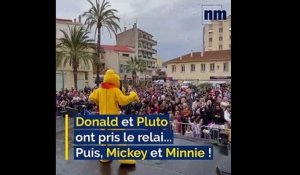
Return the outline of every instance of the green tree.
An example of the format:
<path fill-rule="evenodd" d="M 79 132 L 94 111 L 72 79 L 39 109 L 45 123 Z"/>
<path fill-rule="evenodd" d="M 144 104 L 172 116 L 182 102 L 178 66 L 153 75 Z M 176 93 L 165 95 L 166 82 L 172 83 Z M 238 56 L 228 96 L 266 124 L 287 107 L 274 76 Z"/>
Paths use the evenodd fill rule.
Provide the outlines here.
<path fill-rule="evenodd" d="M 202 83 L 199 85 L 197 86 L 202 90 L 206 91 L 206 90 L 211 88 L 214 86 L 210 83 Z"/>
<path fill-rule="evenodd" d="M 145 84 L 146 86 L 146 75 L 145 71 L 146 73 L 147 67 L 146 61 L 142 60 L 138 60 L 138 64 L 137 62 L 138 66 L 137 65 L 138 69 L 138 72 L 142 73 L 141 74 L 145 73 Z"/>
<path fill-rule="evenodd" d="M 127 74 L 125 74 L 124 77 L 124 82 L 123 80 L 124 84 L 124 87 L 127 88 L 128 88 Z"/>
<path fill-rule="evenodd" d="M 132 84 L 134 88 L 136 85 L 136 79 L 137 73 L 139 70 L 139 62 L 136 57 L 133 58 L 132 56 L 129 61 L 128 59 L 127 63 L 126 61 L 127 65 L 126 64 L 125 68 L 127 72 L 131 72 L 132 74 Z"/>
<path fill-rule="evenodd" d="M 103 0 L 100 4 L 99 0 L 95 0 L 94 4 L 91 0 L 88 0 L 91 6 L 89 10 L 82 15 L 85 17 L 87 17 L 85 23 L 89 27 L 87 28 L 92 29 L 92 27 L 95 27 L 95 35 L 97 32 L 97 43 L 96 50 L 97 56 L 94 61 L 96 68 L 96 75 L 97 73 L 96 81 L 97 87 L 99 84 L 100 76 L 100 63 L 101 53 L 100 49 L 101 45 L 101 29 L 106 28 L 109 33 L 111 38 L 111 33 L 112 31 L 116 37 L 118 30 L 121 31 L 120 27 L 119 27 L 118 23 L 121 19 L 114 14 L 118 12 L 116 9 L 109 8 L 111 7 L 110 3 L 105 0 Z"/>
<path fill-rule="evenodd" d="M 88 43 L 92 41 L 87 36 L 89 32 L 82 26 L 78 27 L 75 26 L 71 28 L 68 25 L 68 32 L 67 32 L 63 30 L 59 30 L 63 33 L 63 37 L 58 39 L 60 41 L 59 42 L 56 47 L 56 67 L 57 67 L 61 65 L 65 67 L 67 63 L 71 66 L 73 70 L 74 80 L 74 85 L 77 90 L 77 73 L 79 66 L 79 65 L 83 64 L 89 68 L 89 63 L 92 62 L 92 54 L 88 51 L 89 47 Z"/>

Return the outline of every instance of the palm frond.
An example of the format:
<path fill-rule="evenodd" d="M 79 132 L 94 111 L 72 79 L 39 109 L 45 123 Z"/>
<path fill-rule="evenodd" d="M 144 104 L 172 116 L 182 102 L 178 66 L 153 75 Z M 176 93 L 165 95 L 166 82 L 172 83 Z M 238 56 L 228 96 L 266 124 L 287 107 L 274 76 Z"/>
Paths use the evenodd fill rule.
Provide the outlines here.
<path fill-rule="evenodd" d="M 87 17 L 85 23 L 88 27 L 88 29 L 92 30 L 92 27 L 95 27 L 95 37 L 98 29 L 99 30 L 103 31 L 103 27 L 104 28 L 109 32 L 111 38 L 111 31 L 115 35 L 116 35 L 118 31 L 122 31 L 118 23 L 119 21 L 120 23 L 120 18 L 114 15 L 118 12 L 116 9 L 112 9 L 110 4 L 109 1 L 103 0 L 102 1 L 96 0 L 92 2 L 92 0 L 86 0 L 88 1 L 90 5 L 90 9 L 84 13 L 83 12 L 83 16 Z M 98 44 L 102 42 L 98 41 Z"/>
<path fill-rule="evenodd" d="M 89 46 L 89 42 L 93 41 L 87 37 L 89 33 L 83 26 L 76 26 L 72 27 L 68 26 L 68 32 L 63 30 L 60 31 L 63 33 L 63 37 L 59 39 L 60 43 L 56 46 L 57 51 L 56 52 L 56 62 L 57 66 L 61 65 L 63 63 L 64 68 L 68 63 L 71 67 L 75 68 L 78 67 L 78 63 L 83 61 L 80 60 L 83 60 L 84 64 L 87 64 L 87 62 L 92 60 L 92 55 L 88 52 Z"/>

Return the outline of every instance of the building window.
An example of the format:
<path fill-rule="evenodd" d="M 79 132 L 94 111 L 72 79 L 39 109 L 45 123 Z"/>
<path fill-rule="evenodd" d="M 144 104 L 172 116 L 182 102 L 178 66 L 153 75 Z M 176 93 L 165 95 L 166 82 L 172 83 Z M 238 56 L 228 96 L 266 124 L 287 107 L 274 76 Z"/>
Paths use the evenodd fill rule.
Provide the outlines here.
<path fill-rule="evenodd" d="M 172 72 L 176 72 L 176 65 L 172 65 Z"/>
<path fill-rule="evenodd" d="M 181 65 L 181 72 L 185 72 L 185 65 Z"/>
<path fill-rule="evenodd" d="M 85 80 L 88 80 L 88 72 L 85 72 Z"/>
<path fill-rule="evenodd" d="M 222 50 L 223 48 L 221 44 L 219 46 L 219 50 Z"/>
<path fill-rule="evenodd" d="M 223 28 L 219 28 L 219 33 L 222 33 L 223 32 Z"/>
<path fill-rule="evenodd" d="M 129 54 L 122 54 L 122 56 L 127 57 L 129 57 Z"/>
<path fill-rule="evenodd" d="M 214 62 L 213 64 L 212 62 L 210 65 L 210 72 L 214 72 L 215 66 Z"/>
<path fill-rule="evenodd" d="M 205 64 L 201 64 L 201 72 L 205 72 Z"/>
<path fill-rule="evenodd" d="M 223 72 L 228 72 L 229 70 L 229 64 L 228 63 L 224 63 L 223 66 Z"/>
<path fill-rule="evenodd" d="M 219 38 L 219 41 L 223 41 L 223 37 L 221 35 Z"/>
<path fill-rule="evenodd" d="M 213 32 L 209 32 L 209 38 L 212 38 L 213 36 Z"/>
<path fill-rule="evenodd" d="M 142 45 L 140 42 L 138 46 L 140 49 Z"/>
<path fill-rule="evenodd" d="M 191 64 L 191 72 L 195 72 L 195 64 Z"/>
<path fill-rule="evenodd" d="M 209 39 L 209 47 L 212 47 L 212 43 L 213 39 L 212 37 L 210 38 Z"/>

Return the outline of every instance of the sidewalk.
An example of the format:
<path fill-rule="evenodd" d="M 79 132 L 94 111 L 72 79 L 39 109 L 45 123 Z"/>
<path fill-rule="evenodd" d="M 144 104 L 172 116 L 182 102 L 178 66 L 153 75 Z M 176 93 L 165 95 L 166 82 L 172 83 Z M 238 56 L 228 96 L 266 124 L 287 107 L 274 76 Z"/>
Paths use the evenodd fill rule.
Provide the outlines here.
<path fill-rule="evenodd" d="M 63 116 L 58 116 L 60 117 L 56 118 L 56 132 L 59 132 L 64 131 L 65 125 L 65 118 L 61 117 Z M 69 118 L 69 128 L 73 128 L 74 124 L 74 118 Z"/>

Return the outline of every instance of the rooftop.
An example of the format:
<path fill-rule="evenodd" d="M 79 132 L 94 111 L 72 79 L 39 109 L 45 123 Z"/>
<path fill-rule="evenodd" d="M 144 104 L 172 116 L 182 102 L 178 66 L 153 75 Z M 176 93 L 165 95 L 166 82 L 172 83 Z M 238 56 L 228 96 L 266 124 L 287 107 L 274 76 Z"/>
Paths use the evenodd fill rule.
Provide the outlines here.
<path fill-rule="evenodd" d="M 147 33 L 146 34 L 151 36 L 152 37 L 154 36 L 149 33 L 142 30 L 138 28 L 138 31 L 143 33 Z"/>
<path fill-rule="evenodd" d="M 118 52 L 127 52 L 134 53 L 134 50 L 133 50 L 127 46 L 123 45 L 101 45 L 104 49 L 111 50 Z"/>
<path fill-rule="evenodd" d="M 137 25 L 135 22 L 132 27 L 132 28 L 127 29 L 127 26 L 125 31 L 121 31 L 121 32 L 116 35 L 118 35 L 125 32 L 133 30 L 134 30 L 136 27 L 139 33 L 140 32 L 141 32 L 151 36 L 152 38 L 153 36 L 153 35 L 139 28 L 137 28 Z"/>
<path fill-rule="evenodd" d="M 231 50 L 221 50 L 217 51 L 205 51 L 203 55 L 201 55 L 201 52 L 195 52 L 189 53 L 183 56 L 175 58 L 165 62 L 164 64 L 177 63 L 194 62 L 212 61 L 231 60 Z"/>
<path fill-rule="evenodd" d="M 74 22 L 70 19 L 68 19 L 56 18 L 56 22 L 61 23 L 75 24 L 81 25 L 82 24 L 78 22 Z"/>
<path fill-rule="evenodd" d="M 102 48 L 102 53 L 104 53 L 104 50 L 103 49 L 110 50 L 118 52 L 127 52 L 132 53 L 136 52 L 129 47 L 125 45 L 101 45 Z M 94 49 L 95 48 L 96 48 L 97 43 L 90 43 Z"/>

